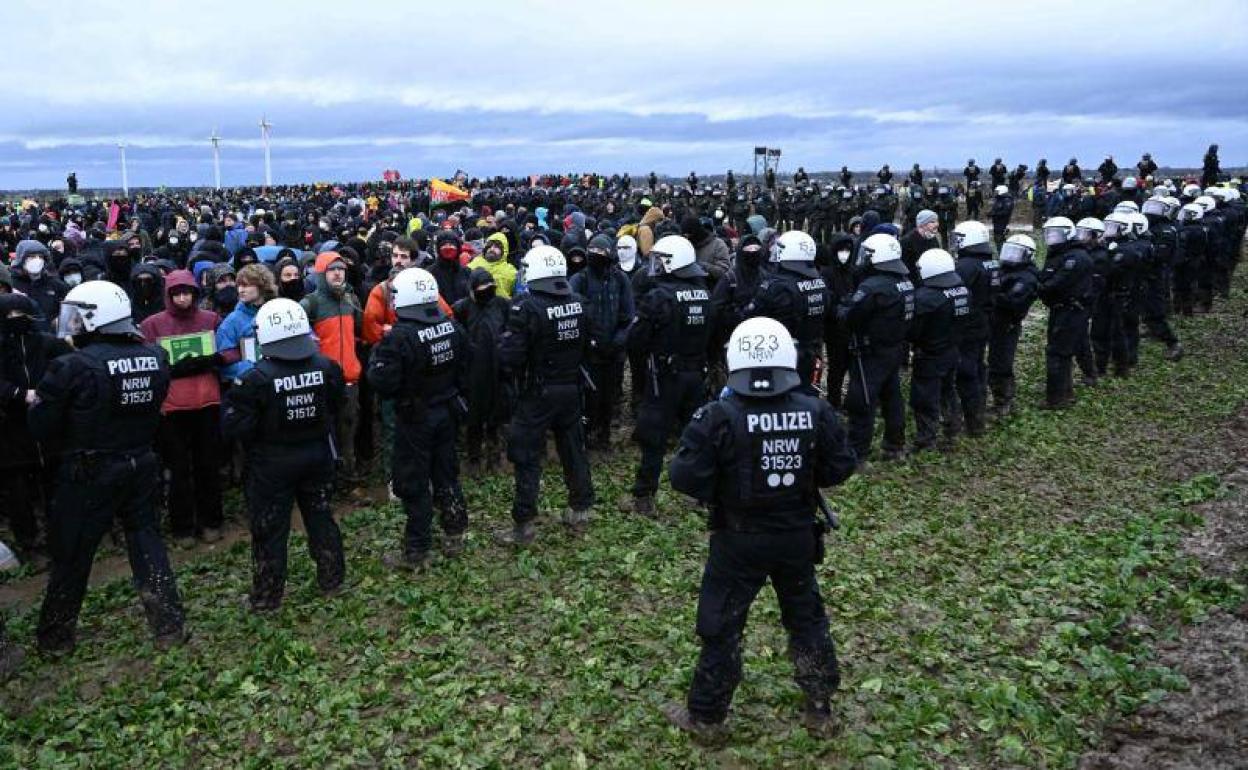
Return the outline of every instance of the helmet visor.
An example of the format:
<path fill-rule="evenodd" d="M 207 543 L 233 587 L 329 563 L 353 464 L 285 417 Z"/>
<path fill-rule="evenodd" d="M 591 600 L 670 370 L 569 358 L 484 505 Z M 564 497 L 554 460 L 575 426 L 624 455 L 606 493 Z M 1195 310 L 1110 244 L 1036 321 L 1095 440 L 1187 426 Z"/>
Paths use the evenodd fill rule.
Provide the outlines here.
<path fill-rule="evenodd" d="M 1009 264 L 1024 264 L 1032 261 L 1033 250 L 1023 244 L 1006 242 L 1002 247 L 1000 253 L 1000 261 Z"/>
<path fill-rule="evenodd" d="M 75 304 L 63 303 L 56 323 L 56 334 L 62 338 L 69 338 L 84 333 L 88 330 L 83 313 L 90 313 L 89 309 Z"/>
<path fill-rule="evenodd" d="M 1068 238 L 1068 229 L 1064 227 L 1049 227 L 1044 229 L 1044 241 L 1046 245 L 1055 245 L 1065 243 Z"/>

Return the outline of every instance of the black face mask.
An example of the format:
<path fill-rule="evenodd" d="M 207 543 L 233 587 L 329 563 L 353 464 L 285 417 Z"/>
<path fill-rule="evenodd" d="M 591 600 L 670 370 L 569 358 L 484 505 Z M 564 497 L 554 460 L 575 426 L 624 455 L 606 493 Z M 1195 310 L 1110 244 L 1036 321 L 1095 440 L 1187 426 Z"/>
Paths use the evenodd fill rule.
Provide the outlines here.
<path fill-rule="evenodd" d="M 157 287 L 155 281 L 149 280 L 141 280 L 132 282 L 136 293 L 145 298 L 149 298 L 155 295 Z"/>
<path fill-rule="evenodd" d="M 739 258 L 743 265 L 749 268 L 756 268 L 761 262 L 763 252 L 761 248 L 757 250 L 741 250 Z"/>
<path fill-rule="evenodd" d="M 279 291 L 281 297 L 297 300 L 302 299 L 305 293 L 305 285 L 303 279 L 293 279 L 280 282 Z"/>
<path fill-rule="evenodd" d="M 238 291 L 237 286 L 232 285 L 219 289 L 215 291 L 215 303 L 219 306 L 232 308 L 238 303 Z"/>
<path fill-rule="evenodd" d="M 33 329 L 33 319 L 28 316 L 21 315 L 8 318 L 0 319 L 0 326 L 5 332 L 17 334 L 27 333 Z"/>
<path fill-rule="evenodd" d="M 610 255 L 592 252 L 588 254 L 587 260 L 589 267 L 596 272 L 599 273 L 605 272 L 610 263 Z"/>
<path fill-rule="evenodd" d="M 132 261 L 138 261 L 142 254 L 142 247 L 127 247 L 127 253 L 129 257 Z"/>
<path fill-rule="evenodd" d="M 474 297 L 477 303 L 482 304 L 486 304 L 496 296 L 496 286 L 490 286 L 479 289 L 473 291 Z"/>
<path fill-rule="evenodd" d="M 110 271 L 116 273 L 128 272 L 132 263 L 131 257 L 127 254 L 113 254 L 108 257 L 108 263 Z"/>

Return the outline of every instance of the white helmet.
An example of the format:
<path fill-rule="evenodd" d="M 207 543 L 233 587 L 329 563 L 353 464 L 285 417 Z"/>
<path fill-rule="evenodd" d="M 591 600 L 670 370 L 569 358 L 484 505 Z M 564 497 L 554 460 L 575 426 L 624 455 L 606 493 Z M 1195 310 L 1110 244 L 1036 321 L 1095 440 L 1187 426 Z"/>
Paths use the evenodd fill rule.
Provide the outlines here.
<path fill-rule="evenodd" d="M 1029 235 L 1017 234 L 1007 239 L 1000 251 L 1000 261 L 1005 264 L 1014 265 L 1022 265 L 1029 264 L 1033 261 L 1036 250 L 1036 243 Z"/>
<path fill-rule="evenodd" d="M 801 381 L 797 371 L 797 352 L 790 333 L 782 323 L 769 317 L 761 316 L 742 321 L 732 332 L 727 346 L 728 385 L 736 392 L 745 395 L 779 395 L 799 386 Z"/>
<path fill-rule="evenodd" d="M 1066 243 L 1075 237 L 1075 226 L 1069 218 L 1060 216 L 1051 218 L 1045 221 L 1042 228 L 1046 245 L 1051 246 Z"/>
<path fill-rule="evenodd" d="M 1183 205 L 1180 200 L 1172 195 L 1168 195 L 1165 199 L 1170 208 L 1168 215 L 1172 220 L 1175 217 Z"/>
<path fill-rule="evenodd" d="M 1132 226 L 1132 232 L 1137 238 L 1147 234 L 1149 230 L 1149 223 L 1147 218 L 1141 213 L 1136 212 L 1127 215 L 1131 222 Z"/>
<path fill-rule="evenodd" d="M 987 226 L 979 221 L 969 220 L 957 224 L 954 230 L 952 240 L 955 251 L 960 254 L 964 252 L 969 253 L 980 253 L 991 254 L 991 248 L 989 244 L 990 236 Z"/>
<path fill-rule="evenodd" d="M 549 245 L 543 244 L 531 248 L 522 259 L 522 267 L 525 284 L 532 288 L 555 294 L 570 294 L 570 288 L 566 279 L 567 265 L 565 257 L 559 249 Z"/>
<path fill-rule="evenodd" d="M 1165 217 L 1169 217 L 1172 209 L 1164 193 L 1145 201 L 1141 209 L 1142 215 Z"/>
<path fill-rule="evenodd" d="M 790 230 L 779 236 L 776 243 L 778 254 L 778 261 L 782 263 L 790 262 L 814 262 L 816 257 L 816 247 L 814 239 L 808 234 L 799 230 Z"/>
<path fill-rule="evenodd" d="M 814 265 L 816 254 L 816 246 L 813 238 L 805 232 L 798 230 L 790 230 L 779 236 L 775 244 L 775 253 L 780 267 L 792 272 L 811 277 L 816 277 L 818 272 Z"/>
<path fill-rule="evenodd" d="M 860 260 L 880 270 L 901 273 L 908 272 L 902 260 L 902 249 L 897 238 L 884 232 L 867 237 L 860 245 Z"/>
<path fill-rule="evenodd" d="M 1106 238 L 1116 238 L 1125 237 L 1131 233 L 1132 229 L 1132 223 L 1130 217 L 1131 212 L 1121 212 L 1115 211 L 1107 215 L 1103 223 L 1103 233 Z"/>
<path fill-rule="evenodd" d="M 1100 236 L 1104 232 L 1105 228 L 1104 223 L 1099 219 L 1092 217 L 1086 217 L 1078 221 L 1075 227 L 1075 235 L 1078 240 L 1083 241 L 1088 241 Z"/>
<path fill-rule="evenodd" d="M 1195 203 L 1189 203 L 1182 206 L 1179 213 L 1179 220 L 1184 222 L 1191 221 L 1196 221 L 1202 219 L 1204 214 L 1204 207 Z"/>
<path fill-rule="evenodd" d="M 57 327 L 60 336 L 69 337 L 86 332 L 98 332 L 110 334 L 140 334 L 132 319 L 132 312 L 130 299 L 124 290 L 116 284 L 105 280 L 95 280 L 79 284 L 70 290 L 62 301 Z"/>
<path fill-rule="evenodd" d="M 1206 195 L 1202 195 L 1193 200 L 1194 203 L 1203 207 L 1206 213 L 1216 207 L 1216 202 L 1213 197 Z"/>
<path fill-rule="evenodd" d="M 1189 183 L 1182 188 L 1182 195 L 1186 197 L 1195 198 L 1201 194 L 1201 189 L 1197 184 Z"/>
<path fill-rule="evenodd" d="M 1138 213 L 1140 209 L 1138 205 L 1133 201 L 1120 201 L 1114 208 L 1114 212 L 1119 213 L 1124 213 L 1129 212 Z"/>
<path fill-rule="evenodd" d="M 917 261 L 917 266 L 920 277 L 924 282 L 941 275 L 956 273 L 956 268 L 953 256 L 943 249 L 934 248 L 924 251 Z"/>
<path fill-rule="evenodd" d="M 418 320 L 437 321 L 445 317 L 438 304 L 439 291 L 436 279 L 426 270 L 416 267 L 409 267 L 399 272 L 392 281 L 392 298 L 397 317 Z"/>
<path fill-rule="evenodd" d="M 1138 184 L 1136 178 L 1132 176 L 1128 176 L 1124 178 L 1122 184 L 1122 188 L 1128 190 L 1133 190 L 1137 188 Z"/>
<path fill-rule="evenodd" d="M 264 303 L 257 312 L 254 326 L 261 353 L 264 357 L 287 360 L 302 360 L 310 357 L 319 351 L 318 345 L 311 335 L 311 329 L 307 315 L 299 303 L 287 298 L 277 298 Z"/>
<path fill-rule="evenodd" d="M 1204 189 L 1203 194 L 1214 198 L 1217 200 L 1225 200 L 1225 193 L 1227 188 L 1216 186 L 1211 186 Z"/>
<path fill-rule="evenodd" d="M 636 264 L 637 256 L 637 244 L 635 238 L 630 235 L 623 235 L 618 238 L 616 246 L 616 251 L 619 261 L 621 269 L 631 273 Z"/>
<path fill-rule="evenodd" d="M 997 185 L 994 189 L 994 194 L 999 196 L 1004 195 L 1008 193 L 1008 187 L 1005 185 Z"/>
<path fill-rule="evenodd" d="M 650 253 L 652 271 L 657 272 L 657 264 L 661 264 L 664 272 L 670 275 L 681 269 L 686 268 L 696 263 L 696 252 L 690 241 L 682 235 L 669 235 L 661 238 L 652 246 Z"/>

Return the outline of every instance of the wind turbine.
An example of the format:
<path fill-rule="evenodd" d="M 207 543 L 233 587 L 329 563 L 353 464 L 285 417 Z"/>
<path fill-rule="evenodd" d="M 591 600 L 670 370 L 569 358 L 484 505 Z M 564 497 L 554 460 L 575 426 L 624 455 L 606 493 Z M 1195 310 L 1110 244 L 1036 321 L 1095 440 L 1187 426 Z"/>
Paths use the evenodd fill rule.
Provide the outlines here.
<path fill-rule="evenodd" d="M 263 116 L 258 126 L 260 126 L 264 151 L 264 172 L 265 189 L 271 188 L 271 169 L 270 146 L 270 130 L 273 124 L 267 123 L 267 116 Z"/>
<path fill-rule="evenodd" d="M 214 127 L 212 135 L 210 139 L 213 149 L 214 175 L 215 190 L 221 190 L 220 160 L 219 146 L 220 138 L 215 127 Z"/>
<path fill-rule="evenodd" d="M 127 145 L 123 142 L 118 142 L 117 146 L 120 151 L 121 173 L 123 196 L 129 198 L 128 187 L 128 180 L 126 158 L 126 149 Z"/>

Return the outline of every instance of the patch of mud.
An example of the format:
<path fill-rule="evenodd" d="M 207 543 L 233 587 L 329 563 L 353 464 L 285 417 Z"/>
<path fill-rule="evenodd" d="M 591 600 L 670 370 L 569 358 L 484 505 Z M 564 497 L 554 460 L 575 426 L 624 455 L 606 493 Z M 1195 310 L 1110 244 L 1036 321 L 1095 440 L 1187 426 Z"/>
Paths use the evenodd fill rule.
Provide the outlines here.
<path fill-rule="evenodd" d="M 1202 623 L 1183 628 L 1178 639 L 1159 650 L 1158 662 L 1182 674 L 1190 684 L 1187 690 L 1169 695 L 1108 730 L 1098 751 L 1087 753 L 1079 763 L 1080 770 L 1123 770 L 1141 768 L 1166 768 L 1178 770 L 1248 769 L 1248 601 L 1233 612 L 1215 611 Z M 1241 581 L 1248 577 L 1248 410 L 1229 422 L 1184 464 L 1188 471 L 1218 473 L 1228 490 L 1222 497 L 1195 507 L 1206 523 L 1186 537 L 1181 551 L 1199 560 L 1208 576 Z"/>

